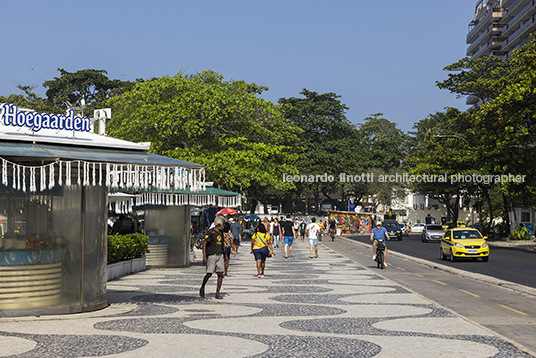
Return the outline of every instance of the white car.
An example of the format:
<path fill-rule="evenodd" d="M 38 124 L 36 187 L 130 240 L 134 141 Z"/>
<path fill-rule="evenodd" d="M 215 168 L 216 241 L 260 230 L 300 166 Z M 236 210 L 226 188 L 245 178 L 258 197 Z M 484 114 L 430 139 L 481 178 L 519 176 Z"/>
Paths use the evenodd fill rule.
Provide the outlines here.
<path fill-rule="evenodd" d="M 402 232 L 403 236 L 409 236 L 409 228 L 406 224 L 402 223 L 399 224 Z"/>
<path fill-rule="evenodd" d="M 422 234 L 422 232 L 425 226 L 425 224 L 421 224 L 420 223 L 412 225 L 412 233 L 415 234 Z"/>

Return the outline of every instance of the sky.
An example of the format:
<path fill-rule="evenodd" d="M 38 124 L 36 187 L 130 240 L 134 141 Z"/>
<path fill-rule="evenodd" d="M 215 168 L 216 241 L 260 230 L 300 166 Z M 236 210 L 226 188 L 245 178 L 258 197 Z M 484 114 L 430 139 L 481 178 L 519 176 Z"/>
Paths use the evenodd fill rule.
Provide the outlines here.
<path fill-rule="evenodd" d="M 448 106 L 466 110 L 465 99 L 459 99 L 448 91 L 438 89 L 434 83 L 446 79 L 448 74 L 443 68 L 466 56 L 468 25 L 473 17 L 476 0 L 329 0 L 240 0 L 212 1 L 153 0 L 149 1 L 91 0 L 12 1 L 0 0 L 0 31 L 4 34 L 0 54 L 0 95 L 21 94 L 16 85 L 38 86 L 34 91 L 44 97 L 46 89 L 41 84 L 59 76 L 58 67 L 70 72 L 87 69 L 106 70 L 109 79 L 132 80 L 175 75 L 179 72 L 193 74 L 209 69 L 219 73 L 226 80 L 240 80 L 269 87 L 262 97 L 275 103 L 279 98 L 300 97 L 303 89 L 320 93 L 335 92 L 348 108 L 346 115 L 350 122 L 359 125 L 371 114 L 381 113 L 405 132 L 411 131 L 416 122 Z"/>

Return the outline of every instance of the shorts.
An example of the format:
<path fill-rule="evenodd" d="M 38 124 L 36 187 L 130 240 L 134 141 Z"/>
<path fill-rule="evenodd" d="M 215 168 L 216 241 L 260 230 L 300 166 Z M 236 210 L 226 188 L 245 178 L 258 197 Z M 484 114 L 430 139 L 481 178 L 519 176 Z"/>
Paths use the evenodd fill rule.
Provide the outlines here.
<path fill-rule="evenodd" d="M 381 240 L 374 239 L 379 245 L 380 243 L 383 244 L 384 247 L 387 248 L 386 242 L 385 240 L 379 241 Z"/>
<path fill-rule="evenodd" d="M 318 240 L 319 242 L 318 238 L 309 238 L 309 241 L 310 245 L 314 245 L 317 246 L 318 244 Z"/>
<path fill-rule="evenodd" d="M 265 262 L 268 254 L 268 247 L 264 246 L 264 247 L 257 249 L 253 249 L 253 253 L 256 261 L 260 260 L 263 262 Z"/>
<path fill-rule="evenodd" d="M 284 244 L 292 245 L 294 236 L 284 236 Z"/>
<path fill-rule="evenodd" d="M 224 255 L 222 254 L 214 254 L 216 255 L 211 255 L 207 257 L 206 272 L 207 273 L 220 272 L 224 272 Z"/>
<path fill-rule="evenodd" d="M 234 238 L 233 241 L 233 243 L 235 246 L 236 247 L 240 246 L 240 239 Z"/>
<path fill-rule="evenodd" d="M 231 251 L 231 247 L 225 247 L 225 259 L 229 260 L 230 258 Z"/>

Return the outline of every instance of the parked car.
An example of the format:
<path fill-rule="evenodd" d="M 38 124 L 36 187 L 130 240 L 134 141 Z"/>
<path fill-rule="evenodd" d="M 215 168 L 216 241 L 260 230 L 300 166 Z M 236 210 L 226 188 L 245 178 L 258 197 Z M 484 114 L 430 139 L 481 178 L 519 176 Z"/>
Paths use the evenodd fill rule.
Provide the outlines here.
<path fill-rule="evenodd" d="M 440 259 L 445 260 L 448 256 L 452 262 L 460 258 L 470 258 L 476 261 L 479 257 L 486 263 L 489 259 L 490 250 L 486 240 L 477 229 L 469 228 L 453 228 L 445 231 L 444 235 L 441 241 L 440 248 Z"/>
<path fill-rule="evenodd" d="M 422 242 L 436 241 L 440 241 L 444 234 L 444 230 L 442 226 L 438 224 L 426 224 L 422 232 L 421 237 Z"/>
<path fill-rule="evenodd" d="M 402 232 L 403 237 L 404 236 L 409 236 L 409 228 L 405 223 L 401 223 L 399 224 Z"/>
<path fill-rule="evenodd" d="M 417 234 L 422 234 L 422 232 L 424 228 L 425 224 L 423 224 L 417 223 L 412 226 L 412 233 Z"/>
<path fill-rule="evenodd" d="M 391 240 L 397 239 L 398 240 L 402 240 L 402 232 L 398 222 L 394 221 L 387 221 L 383 223 L 383 227 L 385 227 L 389 236 Z"/>

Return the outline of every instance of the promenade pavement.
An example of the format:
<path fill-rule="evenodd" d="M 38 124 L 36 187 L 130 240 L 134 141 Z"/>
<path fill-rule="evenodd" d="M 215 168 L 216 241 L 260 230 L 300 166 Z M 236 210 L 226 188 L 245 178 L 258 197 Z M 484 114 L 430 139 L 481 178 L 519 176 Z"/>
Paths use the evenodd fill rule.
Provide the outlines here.
<path fill-rule="evenodd" d="M 190 268 L 151 269 L 108 282 L 109 307 L 99 311 L 73 315 L 9 318 L 0 318 L 0 357 L 125 357 L 353 357 L 531 357 L 530 353 L 520 349 L 514 344 L 434 303 L 382 277 L 379 270 L 366 268 L 320 244 L 318 258 L 309 259 L 309 244 L 300 240 L 294 246 L 292 257 L 285 260 L 282 247 L 276 249 L 276 256 L 268 259 L 264 278 L 257 278 L 255 263 L 248 246 L 242 246 L 237 256 L 231 259 L 228 278 L 223 279 L 222 300 L 214 299 L 216 276 L 211 277 L 206 288 L 206 298 L 199 297 L 199 287 L 204 274 L 199 254 Z"/>

